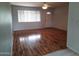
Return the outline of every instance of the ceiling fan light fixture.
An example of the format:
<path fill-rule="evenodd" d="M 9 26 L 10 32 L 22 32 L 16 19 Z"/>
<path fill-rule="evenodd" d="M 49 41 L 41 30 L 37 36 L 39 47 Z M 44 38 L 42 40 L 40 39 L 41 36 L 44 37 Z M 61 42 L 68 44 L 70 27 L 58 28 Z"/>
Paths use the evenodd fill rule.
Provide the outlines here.
<path fill-rule="evenodd" d="M 47 9 L 48 7 L 48 6 L 45 2 L 42 7 L 42 9 Z"/>

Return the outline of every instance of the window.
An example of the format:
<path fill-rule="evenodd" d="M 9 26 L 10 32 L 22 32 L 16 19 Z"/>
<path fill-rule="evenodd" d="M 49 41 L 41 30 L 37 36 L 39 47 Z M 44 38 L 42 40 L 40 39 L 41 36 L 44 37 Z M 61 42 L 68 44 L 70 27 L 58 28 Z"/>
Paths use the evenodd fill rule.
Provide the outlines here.
<path fill-rule="evenodd" d="M 18 10 L 18 22 L 40 22 L 41 21 L 40 12 L 41 11 L 35 10 Z"/>

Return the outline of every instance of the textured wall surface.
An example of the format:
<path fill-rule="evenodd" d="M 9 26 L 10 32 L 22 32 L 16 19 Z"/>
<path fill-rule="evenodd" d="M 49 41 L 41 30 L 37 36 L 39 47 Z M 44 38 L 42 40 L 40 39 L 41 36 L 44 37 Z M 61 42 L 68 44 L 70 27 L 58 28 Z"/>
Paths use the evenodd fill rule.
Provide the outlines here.
<path fill-rule="evenodd" d="M 63 30 L 67 30 L 67 26 L 68 16 L 68 6 L 61 6 L 63 7 L 59 7 L 55 8 L 53 15 L 52 26 L 53 27 L 58 28 Z"/>

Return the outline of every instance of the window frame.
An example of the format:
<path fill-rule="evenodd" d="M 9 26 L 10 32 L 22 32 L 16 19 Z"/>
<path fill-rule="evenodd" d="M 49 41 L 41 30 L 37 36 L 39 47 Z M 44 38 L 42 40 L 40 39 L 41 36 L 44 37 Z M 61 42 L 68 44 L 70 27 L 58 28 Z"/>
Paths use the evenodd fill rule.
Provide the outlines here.
<path fill-rule="evenodd" d="M 19 8 L 17 11 L 17 18 L 18 20 L 16 20 L 20 23 L 28 23 L 33 22 L 31 23 L 37 22 L 41 22 L 41 11 L 40 10 L 30 10 L 30 9 L 28 10 L 26 10 L 24 9 L 25 10 L 21 9 L 24 11 L 30 11 L 29 10 L 31 11 L 39 11 L 40 15 L 39 19 L 40 17 L 40 20 L 38 21 L 19 21 L 18 17 L 18 10 L 20 10 Z"/>

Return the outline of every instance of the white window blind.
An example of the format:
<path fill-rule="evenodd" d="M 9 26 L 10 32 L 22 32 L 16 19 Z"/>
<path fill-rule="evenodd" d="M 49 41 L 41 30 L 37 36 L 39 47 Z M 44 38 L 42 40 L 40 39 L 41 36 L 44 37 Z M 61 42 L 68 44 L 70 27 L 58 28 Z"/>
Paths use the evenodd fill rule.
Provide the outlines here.
<path fill-rule="evenodd" d="M 35 10 L 18 10 L 18 22 L 40 22 L 41 21 L 40 12 L 41 11 Z"/>

